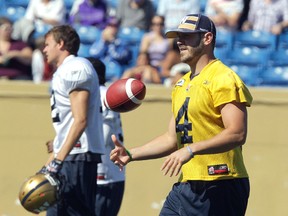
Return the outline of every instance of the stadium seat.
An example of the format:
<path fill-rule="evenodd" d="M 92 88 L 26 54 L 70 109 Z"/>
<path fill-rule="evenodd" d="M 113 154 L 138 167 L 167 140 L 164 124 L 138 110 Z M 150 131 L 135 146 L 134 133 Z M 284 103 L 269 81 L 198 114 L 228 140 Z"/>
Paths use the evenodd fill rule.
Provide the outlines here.
<path fill-rule="evenodd" d="M 15 7 L 16 6 L 20 6 L 26 8 L 27 8 L 30 1 L 31 0 L 3 0 L 4 4 L 7 6 L 11 6 Z"/>
<path fill-rule="evenodd" d="M 236 48 L 231 52 L 227 56 L 227 64 L 241 65 L 254 66 L 260 67 L 264 67 L 266 66 L 270 55 L 270 51 L 256 48 L 247 47 L 244 47 L 240 48 Z"/>
<path fill-rule="evenodd" d="M 53 26 L 46 24 L 42 24 L 44 25 L 35 25 L 35 29 L 32 36 L 34 39 L 38 39 L 36 38 L 41 37 L 45 35 L 52 27 Z"/>
<path fill-rule="evenodd" d="M 260 71 L 261 73 L 261 68 L 259 67 L 243 65 L 229 65 L 231 69 L 237 73 L 238 75 L 243 81 L 246 85 L 251 86 L 258 86 L 260 82 L 259 77 Z"/>
<path fill-rule="evenodd" d="M 277 40 L 277 36 L 273 34 L 268 32 L 256 31 L 246 31 L 244 32 L 237 32 L 234 37 L 234 47 L 248 47 L 246 46 L 252 47 L 256 47 L 260 49 L 266 49 L 271 51 L 276 50 Z"/>
<path fill-rule="evenodd" d="M 288 66 L 288 47 L 285 49 L 280 49 L 271 53 L 270 60 L 269 58 L 268 64 L 271 66 Z"/>
<path fill-rule="evenodd" d="M 233 46 L 233 33 L 228 31 L 217 31 L 216 42 L 215 47 L 223 49 L 224 48 L 228 50 L 231 50 Z"/>
<path fill-rule="evenodd" d="M 279 35 L 278 45 L 277 49 L 278 47 L 278 50 L 283 50 L 283 49 L 287 50 L 288 48 L 288 31 L 285 32 Z"/>
<path fill-rule="evenodd" d="M 113 61 L 102 59 L 102 60 L 106 67 L 106 78 L 107 82 L 112 81 L 113 81 L 120 78 L 122 76 L 122 72 L 123 72 L 122 68 L 120 64 L 114 61 Z"/>
<path fill-rule="evenodd" d="M 261 85 L 268 86 L 283 86 L 288 87 L 288 66 L 280 67 L 282 66 L 271 66 L 273 67 L 269 67 L 262 73 L 260 73 L 260 81 Z"/>
<path fill-rule="evenodd" d="M 100 39 L 101 35 L 101 30 L 94 26 L 83 26 L 76 24 L 73 25 L 73 26 L 79 35 L 81 42 L 82 43 L 87 44 L 91 44 L 97 40 Z"/>
<path fill-rule="evenodd" d="M 220 47 L 215 47 L 214 52 L 215 57 L 219 59 L 223 62 L 225 63 L 227 58 L 228 50 L 226 48 Z"/>
<path fill-rule="evenodd" d="M 64 4 L 66 8 L 67 12 L 71 12 L 70 11 L 73 5 L 74 1 L 75 0 L 64 0 Z"/>
<path fill-rule="evenodd" d="M 26 11 L 27 10 L 23 7 L 19 6 L 6 6 L 8 7 L 4 7 L 1 12 L 1 16 L 4 16 L 8 18 L 13 22 L 14 22 L 19 19 L 23 17 L 25 15 Z"/>
<path fill-rule="evenodd" d="M 120 28 L 118 32 L 118 37 L 125 42 L 127 42 L 127 44 L 132 45 L 139 44 L 141 42 L 142 38 L 145 33 L 145 31 L 135 27 L 123 27 L 125 28 Z"/>
<path fill-rule="evenodd" d="M 78 56 L 83 57 L 88 57 L 90 56 L 89 52 L 91 45 L 91 44 L 80 43 L 80 46 L 78 52 Z"/>

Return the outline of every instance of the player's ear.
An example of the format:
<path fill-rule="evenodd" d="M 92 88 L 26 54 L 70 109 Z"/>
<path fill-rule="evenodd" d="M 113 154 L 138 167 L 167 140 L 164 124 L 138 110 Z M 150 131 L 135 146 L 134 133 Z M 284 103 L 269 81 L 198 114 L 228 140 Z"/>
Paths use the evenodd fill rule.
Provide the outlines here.
<path fill-rule="evenodd" d="M 207 34 L 206 32 L 203 38 L 204 42 L 205 45 L 211 44 L 213 40 L 214 36 L 211 32 L 207 32 Z"/>

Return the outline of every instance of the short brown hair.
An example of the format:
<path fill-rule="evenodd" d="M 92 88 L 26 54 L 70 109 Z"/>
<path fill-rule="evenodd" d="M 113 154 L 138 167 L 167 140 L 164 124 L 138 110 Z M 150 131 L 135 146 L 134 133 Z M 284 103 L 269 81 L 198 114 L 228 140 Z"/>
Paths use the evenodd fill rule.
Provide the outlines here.
<path fill-rule="evenodd" d="M 60 43 L 62 40 L 64 43 L 64 47 L 70 54 L 77 55 L 80 45 L 80 38 L 78 34 L 74 28 L 69 25 L 59 25 L 61 26 L 56 26 L 51 29 L 45 34 L 45 38 L 49 35 L 53 35 L 54 39 L 57 43 Z"/>

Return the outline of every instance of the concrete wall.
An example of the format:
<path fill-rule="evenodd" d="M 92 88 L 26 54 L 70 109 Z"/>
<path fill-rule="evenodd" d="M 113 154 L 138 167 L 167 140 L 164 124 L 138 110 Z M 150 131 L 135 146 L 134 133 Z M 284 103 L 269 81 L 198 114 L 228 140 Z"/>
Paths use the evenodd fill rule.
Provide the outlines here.
<path fill-rule="evenodd" d="M 51 125 L 48 89 L 48 83 L 37 85 L 27 82 L 14 82 L 0 81 L 0 137 L 1 141 L 0 178 L 0 216 L 20 216 L 33 215 L 24 210 L 17 201 L 19 189 L 25 178 L 36 173 L 47 159 L 45 142 L 55 135 Z M 248 109 L 249 115 L 249 130 L 247 142 L 243 148 L 246 165 L 250 175 L 251 185 L 251 196 L 246 216 L 279 216 L 288 215 L 287 197 L 288 187 L 288 141 L 288 89 L 280 89 L 250 88 L 255 100 L 252 107 Z M 163 201 L 177 178 L 164 177 L 160 171 L 163 159 L 158 159 L 153 161 L 144 161 L 131 163 L 127 167 L 127 177 L 125 194 L 119 216 L 158 216 Z M 167 129 L 169 119 L 171 115 L 170 108 L 170 89 L 157 86 L 147 86 L 147 97 L 141 106 L 133 112 L 122 114 L 126 145 L 128 148 L 142 144 L 163 132 Z"/>

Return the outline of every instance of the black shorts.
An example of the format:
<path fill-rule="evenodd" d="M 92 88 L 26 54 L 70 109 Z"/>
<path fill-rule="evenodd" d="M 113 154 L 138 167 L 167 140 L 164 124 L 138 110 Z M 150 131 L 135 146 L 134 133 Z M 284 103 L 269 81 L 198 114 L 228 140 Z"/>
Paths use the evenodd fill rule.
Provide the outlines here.
<path fill-rule="evenodd" d="M 249 178 L 239 178 L 239 179 L 208 181 L 192 181 L 174 184 L 172 191 L 168 195 L 159 216 L 244 216 L 246 211 L 250 191 Z"/>

